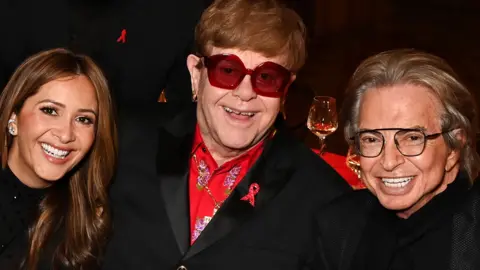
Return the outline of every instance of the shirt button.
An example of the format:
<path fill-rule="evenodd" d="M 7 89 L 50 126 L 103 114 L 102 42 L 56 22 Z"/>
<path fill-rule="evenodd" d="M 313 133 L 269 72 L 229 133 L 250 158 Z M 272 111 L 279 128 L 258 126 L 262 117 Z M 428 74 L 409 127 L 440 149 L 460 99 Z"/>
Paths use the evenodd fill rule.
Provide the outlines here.
<path fill-rule="evenodd" d="M 177 270 L 189 270 L 184 266 L 182 265 L 178 267 Z"/>

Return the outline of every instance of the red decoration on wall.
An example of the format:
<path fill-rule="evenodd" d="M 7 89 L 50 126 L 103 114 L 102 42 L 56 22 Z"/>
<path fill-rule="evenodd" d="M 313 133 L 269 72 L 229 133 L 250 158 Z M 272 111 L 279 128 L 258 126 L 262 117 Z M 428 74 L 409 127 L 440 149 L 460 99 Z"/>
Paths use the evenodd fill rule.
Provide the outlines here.
<path fill-rule="evenodd" d="M 126 43 L 126 36 L 127 32 L 126 29 L 122 29 L 121 34 L 119 38 L 117 40 L 118 43 Z"/>

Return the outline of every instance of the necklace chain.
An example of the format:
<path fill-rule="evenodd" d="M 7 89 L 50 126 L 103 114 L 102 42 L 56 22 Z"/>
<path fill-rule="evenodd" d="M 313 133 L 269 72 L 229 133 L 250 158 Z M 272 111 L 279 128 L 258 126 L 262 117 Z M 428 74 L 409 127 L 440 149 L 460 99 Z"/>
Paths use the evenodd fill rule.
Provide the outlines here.
<path fill-rule="evenodd" d="M 207 182 L 201 186 L 205 189 L 205 190 L 209 196 L 213 201 L 214 205 L 214 215 L 219 208 L 220 208 L 224 201 L 225 200 L 220 201 L 220 202 L 216 200 L 216 199 L 211 191 L 208 186 L 208 182 Z M 203 174 L 203 170 L 201 170 L 197 160 L 196 154 L 193 154 L 193 158 L 197 167 L 197 170 L 199 174 Z"/>

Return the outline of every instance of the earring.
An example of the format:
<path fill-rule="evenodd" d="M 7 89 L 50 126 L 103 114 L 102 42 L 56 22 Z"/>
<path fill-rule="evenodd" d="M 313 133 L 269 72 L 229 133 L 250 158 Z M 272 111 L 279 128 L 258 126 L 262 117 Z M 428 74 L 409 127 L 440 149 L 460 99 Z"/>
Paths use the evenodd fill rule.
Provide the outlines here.
<path fill-rule="evenodd" d="M 193 102 L 197 102 L 197 95 L 194 89 L 192 89 L 192 100 Z"/>
<path fill-rule="evenodd" d="M 160 95 L 158 100 L 156 100 L 160 103 L 166 103 L 167 101 L 166 95 L 165 94 L 165 90 L 162 90 L 161 94 Z"/>
<path fill-rule="evenodd" d="M 8 131 L 12 136 L 16 136 L 17 135 L 15 127 L 14 128 L 13 123 L 15 123 L 15 120 L 14 119 L 10 119 L 8 122 Z"/>

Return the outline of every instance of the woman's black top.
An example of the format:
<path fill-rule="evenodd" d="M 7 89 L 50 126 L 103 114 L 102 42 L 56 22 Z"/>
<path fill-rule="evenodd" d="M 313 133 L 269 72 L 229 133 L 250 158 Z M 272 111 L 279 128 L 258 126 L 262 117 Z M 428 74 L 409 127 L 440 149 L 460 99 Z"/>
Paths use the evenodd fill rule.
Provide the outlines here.
<path fill-rule="evenodd" d="M 27 252 L 28 246 L 28 229 L 31 224 L 35 220 L 39 203 L 47 189 L 37 189 L 31 188 L 25 185 L 14 175 L 9 168 L 0 169 L 0 270 L 18 269 L 21 262 L 24 258 Z"/>

